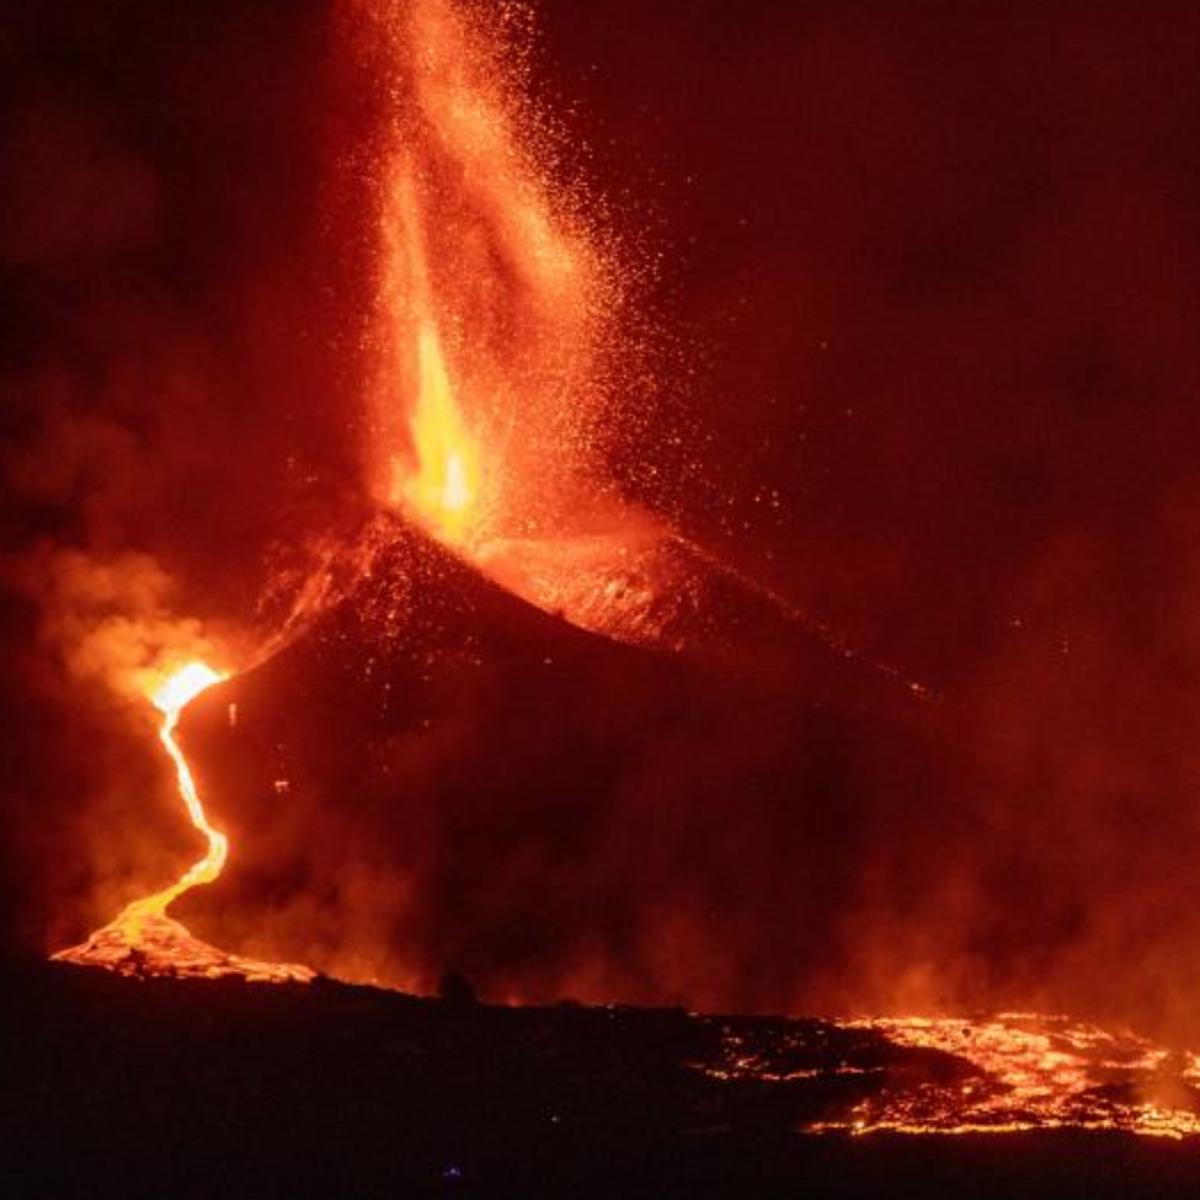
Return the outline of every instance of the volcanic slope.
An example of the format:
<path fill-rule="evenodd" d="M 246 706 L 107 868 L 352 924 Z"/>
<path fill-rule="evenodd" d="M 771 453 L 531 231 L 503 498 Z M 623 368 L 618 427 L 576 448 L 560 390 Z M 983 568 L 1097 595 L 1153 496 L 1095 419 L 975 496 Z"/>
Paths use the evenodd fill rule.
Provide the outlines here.
<path fill-rule="evenodd" d="M 429 991 L 447 968 L 464 972 L 487 997 L 684 1001 L 697 1007 L 759 1010 L 791 1005 L 813 971 L 840 968 L 839 917 L 862 901 L 860 870 L 879 839 L 935 840 L 919 800 L 937 787 L 940 753 L 927 729 L 929 704 L 859 658 L 840 653 L 766 599 L 676 541 L 640 558 L 639 572 L 667 572 L 655 613 L 668 613 L 672 648 L 649 649 L 645 614 L 617 608 L 623 595 L 647 596 L 650 583 L 612 588 L 613 571 L 602 562 L 576 574 L 574 596 L 609 594 L 614 621 L 641 644 L 583 631 L 506 593 L 419 536 L 390 522 L 358 591 L 285 652 L 197 701 L 184 729 L 215 815 L 234 851 L 222 881 L 178 906 L 192 929 L 242 952 L 299 959 L 331 974 Z M 946 813 L 929 817 L 945 837 Z"/>

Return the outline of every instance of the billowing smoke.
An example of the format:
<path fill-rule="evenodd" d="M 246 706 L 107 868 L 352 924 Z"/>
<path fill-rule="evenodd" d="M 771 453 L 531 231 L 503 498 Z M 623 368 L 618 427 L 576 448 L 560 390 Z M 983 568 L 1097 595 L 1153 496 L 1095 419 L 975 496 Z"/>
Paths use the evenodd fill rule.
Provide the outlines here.
<path fill-rule="evenodd" d="M 367 584 L 259 668 L 201 701 L 186 732 L 234 850 L 226 879 L 187 903 L 196 932 L 247 951 L 427 988 L 454 966 L 492 997 L 566 994 L 747 1008 L 1061 1005 L 1193 1034 L 1200 935 L 1193 896 L 1197 825 L 1195 550 L 1197 410 L 1196 16 L 1180 7 L 970 13 L 949 4 L 897 15 L 886 6 L 545 5 L 531 81 L 588 146 L 584 170 L 611 199 L 610 222 L 666 251 L 637 298 L 688 350 L 627 363 L 602 411 L 638 433 L 597 440 L 628 499 L 670 509 L 690 539 L 795 600 L 864 655 L 842 660 L 767 603 L 728 597 L 685 655 L 613 644 L 523 605 L 390 519 Z M 97 647 L 137 669 L 166 627 L 254 661 L 330 557 L 361 544 L 374 481 L 361 452 L 377 419 L 382 154 L 413 88 L 345 37 L 354 6 L 216 3 L 185 13 L 132 2 L 105 8 L 60 2 L 5 14 L 0 244 L 9 337 L 4 357 L 7 640 L 14 694 L 4 811 L 10 944 L 45 951 L 72 939 L 190 857 L 139 719 L 89 666 Z M 472 186 L 442 166 L 425 204 L 450 194 L 447 230 L 465 228 Z M 869 662 L 929 684 L 941 700 L 921 703 Z M 502 295 L 528 297 L 501 254 Z M 460 249 L 473 262 L 500 253 L 488 243 Z"/>

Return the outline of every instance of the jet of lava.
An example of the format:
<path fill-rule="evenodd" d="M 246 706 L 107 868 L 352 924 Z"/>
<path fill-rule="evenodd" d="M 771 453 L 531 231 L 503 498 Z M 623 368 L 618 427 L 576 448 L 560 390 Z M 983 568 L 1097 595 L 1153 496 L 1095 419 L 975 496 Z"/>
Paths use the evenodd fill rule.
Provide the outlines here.
<path fill-rule="evenodd" d="M 384 508 L 398 509 L 447 549 L 526 602 L 616 640 L 664 644 L 661 597 L 679 594 L 680 543 L 654 516 L 618 496 L 604 464 L 604 442 L 623 424 L 616 409 L 618 363 L 628 358 L 620 317 L 627 269 L 600 230 L 585 197 L 555 175 L 553 139 L 524 96 L 520 49 L 505 12 L 435 0 L 403 5 L 374 0 L 352 10 L 388 61 L 386 136 L 378 197 L 380 264 L 370 438 L 366 448 L 376 497 Z"/>
<path fill-rule="evenodd" d="M 619 494 L 605 455 L 622 431 L 636 426 L 636 414 L 621 409 L 622 377 L 638 354 L 623 314 L 631 277 L 639 273 L 602 228 L 585 191 L 562 179 L 552 126 L 525 97 L 520 34 L 509 29 L 510 10 L 444 0 L 364 0 L 351 6 L 353 29 L 385 58 L 384 132 L 377 198 L 379 259 L 367 458 L 375 498 L 382 508 L 399 511 L 457 557 L 518 598 L 583 629 L 620 642 L 674 650 L 709 639 L 722 611 L 754 599 L 841 658 L 862 658 L 806 614 L 670 528 L 664 520 Z M 914 696 L 922 690 L 882 664 L 867 663 L 877 675 L 893 676 Z"/>

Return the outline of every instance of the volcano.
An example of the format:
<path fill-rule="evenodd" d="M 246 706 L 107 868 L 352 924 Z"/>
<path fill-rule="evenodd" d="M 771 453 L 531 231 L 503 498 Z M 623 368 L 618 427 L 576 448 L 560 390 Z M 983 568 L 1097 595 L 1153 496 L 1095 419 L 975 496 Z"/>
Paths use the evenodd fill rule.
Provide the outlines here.
<path fill-rule="evenodd" d="M 726 1007 L 762 984 L 757 963 L 782 963 L 774 992 L 780 1004 L 823 948 L 799 927 L 779 945 L 764 915 L 781 905 L 818 906 L 815 928 L 832 925 L 853 881 L 831 865 L 826 847 L 833 836 L 850 848 L 873 835 L 872 822 L 899 823 L 939 768 L 926 702 L 869 663 L 829 646 L 776 606 L 676 543 L 636 562 L 643 577 L 654 570 L 671 636 L 695 647 L 684 655 L 592 633 L 514 597 L 398 521 L 371 524 L 372 568 L 358 590 L 282 654 L 201 696 L 186 714 L 184 733 L 218 826 L 228 828 L 238 864 L 217 883 L 178 902 L 190 928 L 230 936 L 250 954 L 301 959 L 328 973 L 431 990 L 444 970 L 464 971 L 490 998 L 630 995 L 659 1002 L 699 991 Z M 591 576 L 571 562 L 575 601 L 622 629 L 648 629 L 643 597 L 624 555 L 601 572 L 590 545 Z"/>
<path fill-rule="evenodd" d="M 584 610 L 640 637 L 601 636 L 517 599 L 399 520 L 372 521 L 362 536 L 371 566 L 357 588 L 301 638 L 262 666 L 207 690 L 185 721 L 190 757 L 240 850 L 236 869 L 179 902 L 190 927 L 239 953 L 218 952 L 193 938 L 194 959 L 168 971 L 146 970 L 138 952 L 91 961 L 143 982 L 93 986 L 69 973 L 39 977 L 36 986 L 54 1005 L 117 1014 L 117 1030 L 144 1018 L 164 1030 L 197 1005 L 226 1029 L 262 1024 L 272 1050 L 261 1049 L 274 1070 L 305 1073 L 332 1056 L 349 1064 L 354 1105 L 404 1112 L 409 1131 L 445 1144 L 445 1165 L 419 1156 L 418 1176 L 450 1188 L 466 1157 L 470 1174 L 499 1171 L 506 1136 L 532 1141 L 533 1169 L 571 1173 L 613 1137 L 679 1155 L 674 1171 L 746 1170 L 744 1139 L 784 1138 L 774 1145 L 768 1177 L 807 1181 L 846 1164 L 844 1138 L 1029 1136 L 1009 1166 L 1033 1195 L 1050 1188 L 1051 1132 L 1189 1140 L 1200 1130 L 1200 1061 L 1124 1029 L 1032 1013 L 806 1019 L 703 1015 L 665 1007 L 681 996 L 705 996 L 709 1013 L 749 1008 L 774 987 L 781 1008 L 842 948 L 837 943 L 838 903 L 852 904 L 854 850 L 905 828 L 916 849 L 937 835 L 908 816 L 930 789 L 963 777 L 952 772 L 954 750 L 931 701 L 860 657 L 833 646 L 770 598 L 679 542 L 606 561 L 595 543 L 574 563 L 573 596 L 587 597 Z M 85 1055 L 101 1078 L 124 1056 L 200 1054 L 194 1030 L 138 1035 L 93 1030 Z M 663 569 L 681 600 L 668 609 L 672 644 L 687 654 L 628 643 L 648 641 L 644 596 L 663 589 Z M 678 753 L 654 761 L 655 806 L 648 811 L 629 781 L 653 745 L 682 738 Z M 276 1000 L 254 984 L 273 976 L 240 953 L 300 959 Z M 904 1172 L 918 1169 L 895 1147 L 850 1158 L 862 1183 L 876 1161 Z M 502 1120 L 497 1109 L 465 1103 L 462 1090 L 512 1090 L 523 1097 Z M 749 720 L 756 729 L 754 765 L 738 760 L 710 780 Z M 791 905 L 798 914 L 789 942 L 773 941 L 766 914 Z M 365 1083 L 365 1064 L 382 1046 L 402 1048 L 389 1071 Z M 188 978 L 232 976 L 210 1000 L 184 989 Z M 442 1107 L 413 1124 L 412 1096 L 434 1087 Z M 206 1088 L 245 1069 L 231 1062 L 206 1066 Z M 682 922 L 670 906 L 691 889 L 700 909 Z M 348 1134 L 356 1150 L 374 1145 L 372 1129 L 355 1122 Z M 782 846 L 780 870 L 764 870 L 765 844 Z M 984 1141 L 962 1153 L 996 1169 Z M 393 1178 L 376 1158 L 363 1181 Z M 329 796 L 354 796 L 355 804 L 330 813 Z M 332 981 L 374 978 L 392 990 Z M 636 997 L 647 1007 L 613 1006 L 612 997 Z M 405 992 L 444 993 L 443 1001 L 418 1000 Z M 1166 1168 L 1188 1173 L 1191 1151 Z M 824 849 L 844 845 L 832 867 Z"/>
<path fill-rule="evenodd" d="M 9 121 L 0 128 L 0 270 L 5 324 L 0 601 L 5 682 L 1 983 L 5 992 L 2 1194 L 550 1195 L 1119 1194 L 1187 1186 L 1200 1176 L 1200 975 L 1197 465 L 1196 15 L 1185 6 L 1055 8 L 691 2 L 602 6 L 516 0 L 356 0 L 8 4 L 0 38 Z"/>

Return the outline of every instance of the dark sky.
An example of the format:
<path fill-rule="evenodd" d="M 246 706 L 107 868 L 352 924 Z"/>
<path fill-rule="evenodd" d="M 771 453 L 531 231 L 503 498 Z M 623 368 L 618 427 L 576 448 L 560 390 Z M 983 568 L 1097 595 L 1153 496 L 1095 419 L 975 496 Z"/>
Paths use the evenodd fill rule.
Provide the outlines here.
<path fill-rule="evenodd" d="M 1186 1030 L 1200 961 L 1195 863 L 1200 846 L 1200 560 L 1193 537 L 1200 500 L 1200 143 L 1200 14 L 1189 4 L 547 3 L 540 7 L 532 83 L 632 257 L 655 263 L 642 284 L 646 363 L 628 382 L 640 437 L 612 465 L 628 486 L 734 565 L 784 593 L 857 647 L 940 692 L 937 717 L 811 716 L 805 675 L 733 655 L 721 668 L 602 646 L 480 598 L 478 636 L 457 617 L 413 638 L 451 682 L 418 687 L 411 650 L 341 613 L 317 640 L 277 666 L 307 707 L 285 714 L 260 685 L 263 730 L 296 722 L 310 733 L 293 754 L 312 786 L 249 840 L 247 875 L 211 908 L 240 935 L 277 954 L 359 963 L 428 985 L 442 965 L 460 965 L 495 994 L 587 993 L 746 1007 L 902 1002 L 1065 1003 Z M 117 563 L 118 590 L 237 629 L 269 580 L 361 517 L 362 333 L 372 247 L 365 179 L 380 111 L 324 4 L 91 4 L 6 5 L 0 30 L 0 253 L 5 510 L 6 652 L 14 684 L 4 798 L 8 943 L 41 951 L 98 919 L 106 880 L 154 876 L 157 846 L 188 853 L 167 798 L 146 814 L 158 765 L 97 689 L 68 679 L 36 630 L 47 595 L 88 593 L 94 563 Z M 209 768 L 251 808 L 269 781 L 249 756 Z M 320 755 L 313 749 L 336 714 L 321 694 L 361 705 L 369 735 L 344 727 Z M 482 638 L 483 682 L 464 683 L 461 641 Z M 378 725 L 380 671 L 409 697 Z M 134 556 L 150 556 L 177 582 L 161 597 Z M 322 828 L 337 847 L 337 870 L 316 855 Z M 570 664 L 544 679 L 535 666 L 547 654 Z"/>

